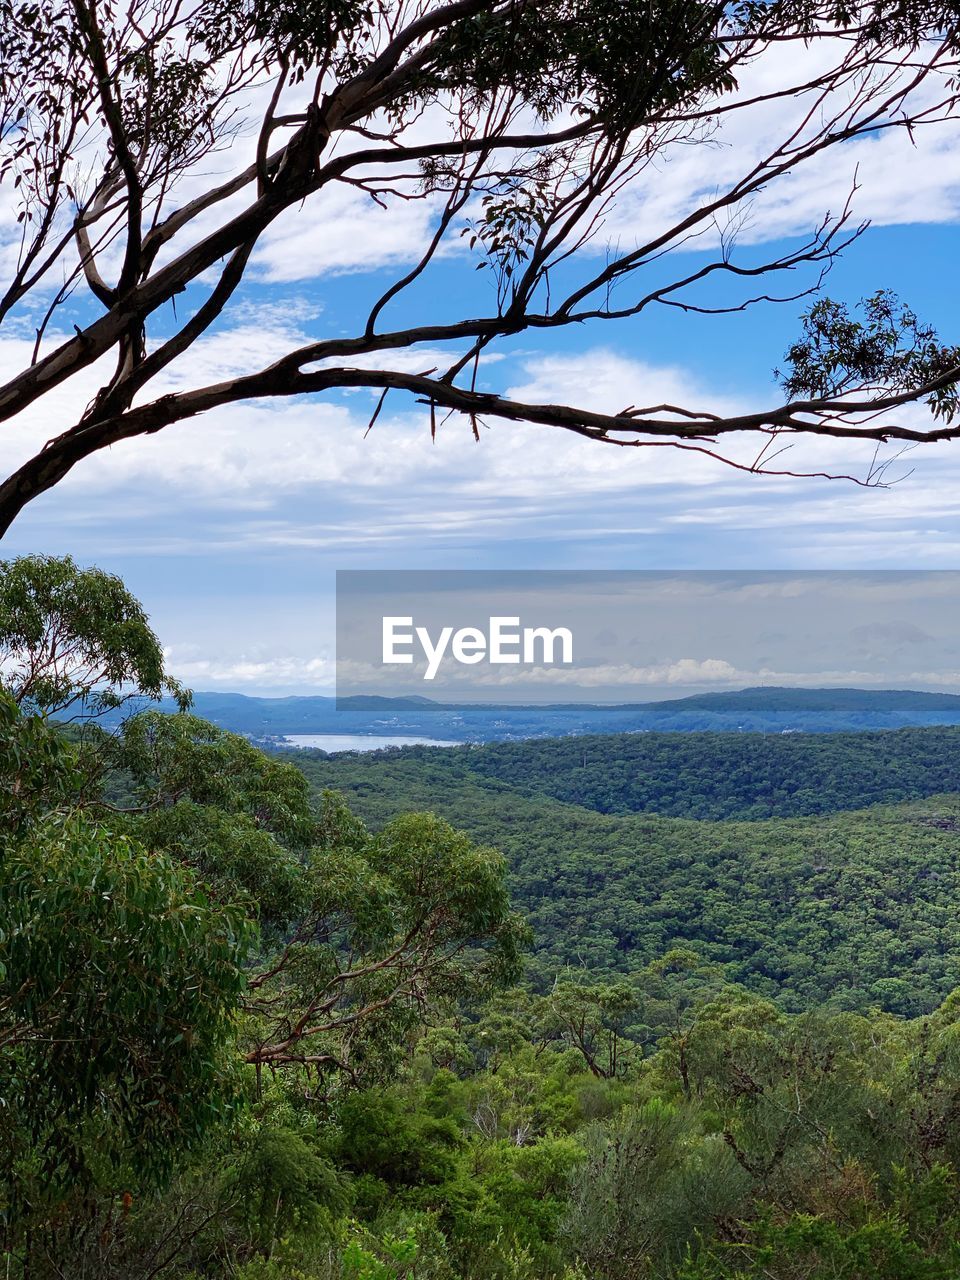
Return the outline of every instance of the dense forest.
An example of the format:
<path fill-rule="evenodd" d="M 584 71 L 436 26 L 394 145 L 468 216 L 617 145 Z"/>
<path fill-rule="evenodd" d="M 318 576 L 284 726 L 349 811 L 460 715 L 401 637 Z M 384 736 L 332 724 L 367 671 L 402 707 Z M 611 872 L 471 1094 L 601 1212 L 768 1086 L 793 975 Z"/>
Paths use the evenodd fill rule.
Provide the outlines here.
<path fill-rule="evenodd" d="M 527 760 L 485 749 L 337 757 L 272 755 L 200 718 L 164 671 L 162 649 L 139 605 L 115 577 L 35 556 L 0 564 L 0 1274 L 11 1280 L 954 1280 L 960 1269 L 960 952 L 956 925 L 959 795 L 856 809 L 854 765 L 873 780 L 860 802 L 925 792 L 924 771 L 943 769 L 954 738 L 907 734 L 841 742 L 825 768 L 839 812 L 757 820 L 756 795 L 771 795 L 787 814 L 799 788 L 763 791 L 790 772 L 810 788 L 820 766 L 775 738 L 754 741 L 690 739 L 688 777 L 716 774 L 724 820 L 601 811 L 596 779 L 576 804 L 564 794 L 589 743 L 533 743 Z M 636 763 L 619 773 L 609 795 L 682 798 L 653 742 L 650 791 L 638 790 Z M 177 711 L 136 710 L 107 732 L 98 714 L 168 690 Z"/>
<path fill-rule="evenodd" d="M 512 895 L 534 928 L 538 947 L 526 966 L 529 980 L 546 987 L 559 965 L 603 973 L 628 973 L 675 946 L 691 947 L 735 980 L 795 1011 L 821 1004 L 864 1010 L 876 1005 L 905 1015 L 928 1011 L 960 982 L 960 931 L 955 908 L 960 894 L 960 796 L 939 796 L 908 804 L 804 819 L 698 822 L 645 815 L 612 816 L 531 793 L 534 779 L 559 790 L 573 773 L 579 751 L 624 752 L 636 741 L 645 757 L 682 759 L 691 790 L 714 787 L 718 806 L 756 811 L 749 783 L 750 762 L 758 761 L 758 793 L 778 774 L 785 742 L 797 745 L 793 783 L 805 791 L 802 765 L 813 771 L 818 743 L 839 769 L 836 794 L 850 804 L 858 775 L 843 768 L 844 759 L 872 770 L 878 791 L 889 760 L 889 786 L 900 769 L 920 785 L 908 748 L 915 743 L 919 760 L 949 760 L 938 740 L 960 749 L 960 736 L 946 729 L 870 735 L 862 747 L 853 736 L 802 739 L 684 736 L 648 750 L 649 738 L 540 741 L 456 750 L 413 748 L 367 754 L 293 753 L 317 794 L 336 787 L 373 827 L 408 809 L 430 808 L 477 839 L 500 848 L 507 857 Z M 491 762 L 519 779 L 517 787 L 484 775 Z M 665 808 L 678 795 L 681 780 L 667 772 Z M 708 771 L 723 759 L 725 745 L 731 749 L 726 778 Z M 698 777 L 692 762 L 702 745 L 704 775 Z M 780 792 L 789 811 L 793 796 Z"/>
<path fill-rule="evenodd" d="M 328 773 L 323 752 L 311 751 L 286 756 L 316 781 L 328 777 L 359 795 L 368 793 L 370 817 L 380 817 L 393 802 L 386 797 L 447 798 L 460 792 L 465 784 L 498 782 L 523 795 L 547 797 L 606 814 L 646 813 L 696 819 L 759 819 L 824 814 L 960 791 L 960 728 L 934 727 L 853 733 L 809 734 L 643 733 L 602 734 L 471 745 L 454 749 L 412 746 L 379 753 L 344 752 L 334 757 Z"/>

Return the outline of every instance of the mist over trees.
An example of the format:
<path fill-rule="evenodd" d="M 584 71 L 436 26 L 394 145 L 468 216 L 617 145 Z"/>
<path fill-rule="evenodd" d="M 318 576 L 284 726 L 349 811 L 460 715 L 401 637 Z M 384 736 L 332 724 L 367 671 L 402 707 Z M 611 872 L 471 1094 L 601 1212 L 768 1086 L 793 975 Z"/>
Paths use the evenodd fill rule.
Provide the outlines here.
<path fill-rule="evenodd" d="M 957 10 L 955 3 L 791 0 L 665 0 L 639 6 L 599 0 L 457 0 L 453 3 L 281 2 L 262 10 L 241 0 L 50 0 L 2 0 L 0 17 L 0 184 L 18 228 L 0 285 L 0 324 L 31 337 L 32 352 L 0 389 L 0 417 L 5 421 L 92 376 L 98 389 L 70 422 L 56 414 L 47 445 L 0 484 L 0 530 L 95 451 L 241 400 L 367 389 L 379 395 L 374 419 L 389 392 L 420 404 L 431 433 L 451 416 L 474 434 L 492 420 L 540 423 L 605 444 L 705 451 L 752 471 L 784 471 L 783 446 L 802 436 L 911 443 L 954 437 L 959 351 L 878 282 L 863 304 L 822 295 L 830 263 L 860 233 L 854 192 L 786 248 L 738 250 L 738 237 L 758 195 L 859 140 L 941 124 L 956 114 Z M 781 364 L 782 401 L 731 417 L 699 405 L 645 405 L 643 386 L 619 413 L 598 413 L 588 404 L 524 403 L 490 387 L 499 340 L 592 324 L 600 327 L 661 308 L 723 314 L 766 302 L 808 298 L 801 330 Z M 259 244 L 282 215 L 313 219 L 311 198 L 339 188 L 362 192 L 385 213 L 425 202 L 429 229 L 421 254 L 373 302 L 357 332 L 309 343 L 226 380 L 182 384 L 175 376 L 194 345 L 231 311 Z M 682 147 L 699 147 L 709 168 L 712 141 L 787 103 L 782 134 L 765 154 L 632 245 L 608 241 L 604 227 L 626 192 L 657 182 L 659 167 Z M 464 286 L 465 313 L 430 296 L 431 271 L 455 261 L 466 286 L 480 267 L 493 285 L 483 296 Z M 723 442 L 744 431 L 757 439 L 747 462 Z M 710 253 L 696 268 L 675 252 L 699 238 Z M 447 353 L 437 368 L 418 369 L 414 353 L 424 346 Z M 887 471 L 881 458 L 856 479 L 881 484 Z M 926 426 L 904 410 L 923 400 L 934 417 Z"/>

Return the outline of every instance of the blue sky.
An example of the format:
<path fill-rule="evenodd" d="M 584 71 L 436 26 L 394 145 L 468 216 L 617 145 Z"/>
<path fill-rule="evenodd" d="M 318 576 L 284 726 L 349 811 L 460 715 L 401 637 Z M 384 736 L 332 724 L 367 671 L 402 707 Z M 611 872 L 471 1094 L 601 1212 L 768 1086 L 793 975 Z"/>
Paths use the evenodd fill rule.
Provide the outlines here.
<path fill-rule="evenodd" d="M 334 574 L 337 569 L 960 568 L 960 445 L 915 450 L 898 465 L 904 478 L 886 490 L 867 490 L 842 481 L 759 479 L 677 451 L 606 449 L 544 428 L 498 425 L 475 444 L 466 425 L 450 422 L 431 445 L 426 411 L 392 395 L 371 435 L 363 438 L 375 397 L 359 392 L 321 400 L 235 406 L 97 456 L 25 512 L 3 543 L 3 552 L 67 552 L 120 574 L 142 599 L 169 651 L 170 669 L 198 689 L 231 688 L 250 693 L 328 692 L 332 683 Z M 834 269 L 825 290 L 851 302 L 880 287 L 893 287 L 950 341 L 960 341 L 956 270 L 960 237 L 960 138 L 954 125 L 920 134 L 916 147 L 902 134 L 858 144 L 861 150 L 787 182 L 760 205 L 738 251 L 745 257 L 788 247 L 846 197 L 854 164 L 861 166 L 855 214 L 875 223 Z M 489 384 L 528 396 L 610 409 L 667 399 L 712 408 L 755 407 L 778 399 L 771 372 L 796 334 L 802 302 L 714 319 L 662 309 L 624 325 L 597 325 L 515 340 L 501 347 L 483 373 Z M 424 212 L 388 214 L 342 202 L 294 212 L 266 241 L 232 310 L 183 365 L 184 384 L 259 365 L 294 341 L 352 331 L 374 298 L 414 256 L 429 223 Z M 409 324 L 442 313 L 476 313 L 490 306 L 483 274 L 456 252 L 439 263 L 427 286 L 397 305 L 393 319 Z M 71 385 L 0 442 L 3 466 L 71 419 L 86 390 Z M 795 453 L 791 466 L 850 470 L 868 455 L 828 444 Z M 683 167 L 660 174 L 656 201 L 681 207 L 698 188 Z M 639 231 L 650 197 L 639 192 L 607 234 L 620 242 Z M 681 254 L 681 270 L 694 269 L 703 248 Z M 17 359 L 17 336 L 0 344 L 3 359 Z M 429 368 L 430 352 L 420 351 L 404 367 Z"/>

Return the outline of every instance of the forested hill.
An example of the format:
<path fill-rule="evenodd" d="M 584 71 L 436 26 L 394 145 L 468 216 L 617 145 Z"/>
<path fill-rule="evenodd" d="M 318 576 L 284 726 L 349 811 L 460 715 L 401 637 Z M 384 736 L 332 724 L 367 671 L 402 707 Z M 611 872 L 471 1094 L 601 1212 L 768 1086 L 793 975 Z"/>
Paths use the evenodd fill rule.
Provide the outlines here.
<path fill-rule="evenodd" d="M 688 946 L 723 967 L 725 975 L 796 1010 L 824 1003 L 863 1010 L 875 1004 L 906 1015 L 932 1008 L 960 982 L 960 796 L 935 796 L 909 804 L 799 818 L 712 822 L 639 814 L 605 814 L 531 790 L 536 759 L 544 774 L 554 753 L 572 773 L 585 742 L 559 741 L 455 750 L 413 748 L 366 755 L 292 754 L 317 793 L 330 787 L 343 791 L 352 807 L 376 827 L 405 810 L 431 810 L 507 855 L 513 899 L 534 926 L 536 947 L 531 976 L 544 982 L 564 964 L 595 972 L 631 972 L 674 946 Z M 838 748 L 822 776 L 837 778 L 837 799 L 853 804 L 872 768 L 875 797 L 885 786 L 923 787 L 927 769 L 947 769 L 960 751 L 960 732 L 914 731 L 825 741 L 704 736 L 665 740 L 659 748 L 684 745 L 690 754 L 674 755 L 670 797 L 705 795 L 711 779 L 717 788 L 718 808 L 751 810 L 750 796 L 765 785 L 759 763 L 781 760 L 779 776 L 813 791 L 819 750 Z M 470 767 L 477 761 L 516 777 L 518 786 Z M 644 737 L 621 742 L 654 751 L 659 744 Z M 588 752 L 615 741 L 590 738 Z M 631 776 L 640 776 L 641 764 L 634 759 Z"/>
<path fill-rule="evenodd" d="M 724 975 L 795 1010 L 823 1003 L 862 1010 L 875 1005 L 910 1015 L 932 1008 L 960 982 L 960 796 L 934 797 L 910 804 L 811 817 L 757 821 L 700 822 L 643 814 L 610 815 L 519 789 L 502 780 L 452 766 L 493 749 L 460 752 L 418 749 L 363 756 L 295 755 L 314 789 L 337 788 L 345 792 L 352 807 L 376 826 L 405 809 L 433 810 L 508 857 L 513 898 L 534 927 L 536 944 L 530 977 L 547 983 L 561 965 L 593 971 L 634 971 L 673 946 L 688 946 L 724 968 Z M 740 783 L 746 796 L 751 785 L 744 763 Z M 724 738 L 732 749 L 741 739 Z"/>
<path fill-rule="evenodd" d="M 759 818 L 821 814 L 960 790 L 960 729 L 948 728 L 817 735 L 695 734 L 622 734 L 496 744 L 470 748 L 464 762 L 478 776 L 499 779 L 533 794 L 542 794 L 604 813 L 649 813 L 698 819 Z"/>
<path fill-rule="evenodd" d="M 526 795 L 548 797 L 607 814 L 648 813 L 704 820 L 743 819 L 802 816 L 856 809 L 960 790 L 960 728 L 929 728 L 843 734 L 793 735 L 670 733 L 595 735 L 447 748 L 412 747 L 380 753 L 331 757 L 330 773 L 361 794 L 365 788 L 401 796 L 417 796 L 420 807 L 433 807 L 470 780 L 499 781 Z M 323 754 L 308 753 L 296 758 L 311 776 L 324 774 Z"/>

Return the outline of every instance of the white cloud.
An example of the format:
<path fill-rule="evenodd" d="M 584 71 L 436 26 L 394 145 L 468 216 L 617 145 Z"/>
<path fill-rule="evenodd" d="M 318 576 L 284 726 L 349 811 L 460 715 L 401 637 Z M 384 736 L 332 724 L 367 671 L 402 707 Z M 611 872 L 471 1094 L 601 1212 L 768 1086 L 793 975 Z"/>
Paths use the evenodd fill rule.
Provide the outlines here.
<path fill-rule="evenodd" d="M 429 485 L 450 504 L 431 510 L 431 523 L 453 527 L 470 523 L 477 516 L 456 500 L 509 499 L 536 503 L 549 493 L 553 498 L 664 483 L 706 484 L 718 466 L 698 457 L 661 459 L 655 467 L 637 451 L 604 449 L 564 432 L 498 423 L 476 443 L 461 420 L 453 419 L 430 440 L 428 413 L 395 392 L 369 436 L 365 433 L 376 400 L 372 394 L 358 393 L 345 404 L 317 399 L 257 401 L 226 407 L 101 452 L 78 466 L 62 487 L 63 496 L 124 491 L 140 484 L 160 509 L 171 500 L 267 508 L 284 493 L 348 484 L 357 497 Z M 680 369 L 657 369 L 601 350 L 566 358 L 529 358 L 527 382 L 511 389 L 511 394 L 545 399 L 586 394 L 588 403 L 607 408 L 625 394 L 689 399 Z M 273 361 L 288 349 L 292 332 L 250 323 L 203 338 L 151 387 L 153 396 L 218 381 Z M 0 444 L 0 464 L 9 470 L 49 437 L 73 422 L 106 371 L 104 364 L 57 388 L 4 430 Z M 419 370 L 449 362 L 453 353 L 417 349 L 387 356 L 391 368 Z M 0 345 L 0 372 L 15 368 L 27 356 L 27 343 L 9 340 Z M 415 507 L 403 522 L 415 526 L 426 513 Z"/>
<path fill-rule="evenodd" d="M 858 174 L 855 216 L 887 224 L 956 222 L 960 213 L 960 141 L 953 122 L 914 130 L 894 129 L 834 147 L 772 182 L 757 198 L 739 239 L 747 244 L 810 232 L 828 209 L 839 213 Z M 252 260 L 251 274 L 270 284 L 323 279 L 337 273 L 370 271 L 417 261 L 432 232 L 439 207 L 435 200 L 388 197 L 385 209 L 353 185 L 335 184 L 284 213 L 263 235 Z M 611 242 L 627 248 L 660 232 L 739 179 L 789 135 L 810 105 L 809 97 L 789 95 L 720 117 L 716 130 L 706 129 L 703 143 L 672 145 L 629 184 L 605 214 L 603 229 L 591 247 L 595 253 Z M 170 207 L 184 204 L 202 191 L 246 167 L 254 156 L 260 118 L 273 86 L 261 83 L 236 104 L 242 122 L 231 142 L 179 179 Z M 793 45 L 771 48 L 742 71 L 742 96 L 774 91 L 788 83 L 800 83 L 837 51 L 823 42 L 803 52 Z M 405 143 L 451 138 L 448 110 L 433 104 L 405 131 Z M 252 184 L 192 223 L 192 238 L 208 235 L 251 201 Z M 0 264 L 9 263 L 16 254 L 20 231 L 8 207 L 0 204 Z M 287 88 L 279 111 L 301 111 L 303 89 Z M 336 152 L 368 146 L 363 139 L 345 136 L 337 140 Z M 416 166 L 397 183 L 408 195 L 417 192 Z M 453 227 L 444 252 L 462 255 L 465 247 Z M 718 239 L 710 229 L 687 247 L 705 247 Z M 179 241 L 163 248 L 158 264 L 179 251 Z M 924 101 L 934 100 L 936 84 L 919 92 Z M 116 263 L 103 265 L 108 278 Z"/>
<path fill-rule="evenodd" d="M 394 201 L 387 210 L 354 189 L 335 185 L 284 213 L 263 238 L 252 260 L 254 274 L 269 283 L 301 281 L 354 271 L 371 271 L 417 260 L 432 233 L 437 203 L 431 200 Z"/>
<path fill-rule="evenodd" d="M 557 686 L 590 690 L 627 690 L 647 687 L 661 690 L 682 689 L 737 689 L 762 686 L 801 687 L 857 687 L 890 688 L 892 678 L 899 687 L 919 688 L 960 686 L 960 670 L 950 669 L 891 673 L 890 669 L 794 670 L 769 667 L 739 667 L 720 657 L 699 659 L 686 657 L 667 662 L 640 666 L 623 663 L 566 666 L 516 667 L 476 666 L 465 668 L 449 663 L 442 665 L 436 685 L 423 680 L 425 662 L 404 668 L 403 687 L 406 693 L 419 688 L 434 697 L 455 696 L 458 690 L 474 690 L 513 687 Z M 381 686 L 397 692 L 397 678 L 392 669 L 343 660 L 337 670 L 345 688 L 367 690 Z"/>
<path fill-rule="evenodd" d="M 853 216 L 880 225 L 951 223 L 960 219 L 960 140 L 953 120 L 914 129 L 893 128 L 829 148 L 777 178 L 753 198 L 737 240 L 746 245 L 810 233 L 828 211 L 839 214 L 857 181 Z M 810 95 L 787 95 L 718 117 L 716 128 L 704 127 L 702 143 L 674 143 L 629 183 L 605 212 L 602 229 L 585 252 L 602 252 L 609 243 L 627 249 L 654 237 L 739 181 L 797 130 L 812 103 Z M 332 186 L 284 215 L 265 233 L 254 259 L 255 270 L 268 282 L 302 281 L 350 271 L 365 271 L 417 261 L 433 230 L 438 206 L 433 200 L 406 200 L 388 196 L 386 210 L 354 187 Z M 772 47 L 742 71 L 740 96 L 744 99 L 800 83 L 828 65 L 838 50 L 825 42 L 802 52 L 793 46 Z M 403 140 L 417 143 L 449 137 L 447 113 L 436 107 L 427 110 Z M 718 229 L 708 226 L 684 247 L 702 249 L 718 243 Z M 918 100 L 932 104 L 943 85 L 934 80 L 917 93 Z M 463 255 L 464 245 L 453 228 L 442 253 Z M 823 112 L 816 111 L 804 133 L 816 130 Z"/>
<path fill-rule="evenodd" d="M 691 371 L 678 366 L 660 366 L 625 356 L 608 348 L 598 347 L 579 353 L 531 356 L 526 360 L 525 379 L 507 389 L 506 396 L 520 400 L 544 403 L 571 403 L 597 412 L 618 413 L 631 406 L 644 407 L 667 403 L 681 405 L 689 409 L 709 408 L 711 412 L 732 414 L 747 407 L 744 401 L 737 402 L 700 387 Z"/>
<path fill-rule="evenodd" d="M 841 482 L 745 477 L 700 454 L 668 449 L 621 449 L 594 444 L 554 428 L 494 423 L 476 444 L 463 421 L 450 419 L 431 443 L 428 412 L 399 393 L 391 394 L 372 432 L 365 432 L 377 398 L 361 390 L 342 401 L 304 398 L 234 405 L 106 450 L 81 463 L 53 494 L 37 503 L 22 519 L 36 528 L 61 527 L 108 540 L 122 529 L 125 546 L 158 552 L 269 549 L 360 550 L 422 548 L 442 539 L 459 548 L 524 536 L 564 546 L 670 545 L 680 535 L 697 539 L 701 565 L 718 539 L 754 538 L 753 553 L 788 556 L 788 563 L 904 563 L 956 561 L 956 537 L 943 534 L 954 525 L 959 455 L 946 444 L 917 449 L 904 466 L 917 465 L 917 474 L 886 490 L 866 490 Z M 714 394 L 679 366 L 657 366 L 599 347 L 577 354 L 525 356 L 521 369 L 501 375 L 510 395 L 535 401 L 568 401 L 615 412 L 629 404 L 673 402 L 731 412 L 746 405 Z M 160 392 L 228 377 L 281 355 L 307 317 L 295 314 L 285 328 L 266 315 L 199 341 L 155 390 Z M 95 368 L 54 391 L 0 433 L 0 466 L 7 472 L 76 418 L 106 369 Z M 873 449 L 865 445 L 820 440 L 798 444 L 782 463 L 797 471 L 866 472 Z M 390 359 L 398 367 L 420 369 L 444 362 L 444 352 L 420 349 Z M 30 344 L 10 338 L 0 343 L 0 373 L 21 365 Z M 756 441 L 734 439 L 723 445 L 747 462 L 756 452 Z"/>
<path fill-rule="evenodd" d="M 882 130 L 827 148 L 772 180 L 743 206 L 748 213 L 736 240 L 743 245 L 810 233 L 828 212 L 838 216 L 857 184 L 853 200 L 854 223 L 864 218 L 877 225 L 954 222 L 960 217 L 960 144 L 954 119 L 906 130 L 902 127 Z M 789 138 L 797 145 L 814 136 L 830 109 L 816 111 L 804 121 L 815 99 L 809 94 L 788 94 L 719 117 L 716 128 L 695 145 L 680 143 L 667 148 L 660 158 L 630 182 L 607 216 L 600 245 L 610 240 L 628 248 L 659 234 L 734 185 Z M 740 98 L 777 91 L 827 67 L 838 50 L 826 43 L 803 51 L 792 45 L 773 46 L 742 71 Z M 934 77 L 910 101 L 930 107 L 943 95 L 943 81 Z M 704 233 L 686 244 L 688 248 L 706 248 L 719 242 L 719 230 L 705 223 Z M 843 104 L 842 91 L 830 100 L 835 108 Z"/>
<path fill-rule="evenodd" d="M 287 689 L 293 686 L 332 686 L 335 676 L 335 662 L 329 657 L 305 657 L 282 655 L 269 657 L 241 655 L 225 658 L 199 657 L 186 660 L 178 657 L 175 649 L 166 653 L 165 659 L 168 670 L 189 687 L 206 690 L 220 688 L 242 691 L 246 688 L 261 690 Z"/>

